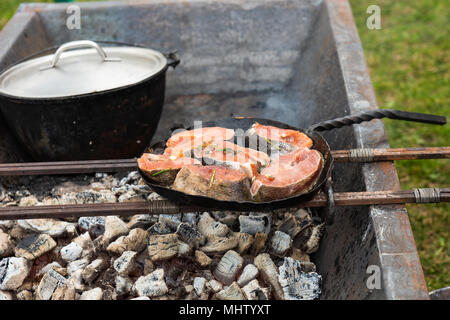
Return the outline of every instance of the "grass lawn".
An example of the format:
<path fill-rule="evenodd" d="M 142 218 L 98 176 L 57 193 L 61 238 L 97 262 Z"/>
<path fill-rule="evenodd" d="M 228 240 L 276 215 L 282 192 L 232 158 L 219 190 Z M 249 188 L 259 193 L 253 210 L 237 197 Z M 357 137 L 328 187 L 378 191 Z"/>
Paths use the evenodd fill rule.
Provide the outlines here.
<path fill-rule="evenodd" d="M 446 1 L 417 0 L 407 1 L 351 0 L 350 2 L 363 46 L 371 77 L 376 93 L 378 103 L 381 108 L 397 108 L 403 110 L 438 114 L 450 117 L 450 48 L 449 35 L 450 7 Z M 415 238 L 429 291 L 450 285 L 450 204 L 407 205 Z M 450 146 L 450 125 L 434 126 L 383 119 L 391 147 Z M 418 187 L 448 187 L 450 180 L 450 160 L 422 160 L 420 161 L 397 161 L 396 165 L 403 190 Z M 369 30 L 366 26 L 367 6 L 377 4 L 381 10 L 382 30 Z"/>
<path fill-rule="evenodd" d="M 357 27 L 361 38 L 379 106 L 383 108 L 395 108 L 403 110 L 438 114 L 450 116 L 450 44 L 449 40 L 450 32 L 450 6 L 443 0 L 412 0 L 408 1 L 350 0 Z M 407 205 L 429 291 L 450 285 L 450 204 L 431 204 L 429 205 Z M 436 126 L 388 120 L 383 120 L 385 125 L 391 147 L 448 146 L 450 141 L 450 125 Z M 396 165 L 403 190 L 417 187 L 442 187 L 449 186 L 450 178 L 450 160 L 424 160 L 422 161 L 397 161 Z M 379 5 L 381 9 L 382 30 L 370 30 L 366 27 L 367 7 L 373 4 Z M 20 0 L 0 0 L 0 30 L 14 13 Z M 52 2 L 50 1 L 33 1 L 37 2 Z"/>

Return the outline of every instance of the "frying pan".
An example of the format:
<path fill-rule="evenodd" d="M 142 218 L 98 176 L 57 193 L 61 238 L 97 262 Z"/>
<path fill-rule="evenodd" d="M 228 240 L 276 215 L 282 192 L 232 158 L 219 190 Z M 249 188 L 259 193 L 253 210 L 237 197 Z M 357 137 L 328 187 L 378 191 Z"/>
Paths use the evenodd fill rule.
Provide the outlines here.
<path fill-rule="evenodd" d="M 157 184 L 152 181 L 138 168 L 139 173 L 152 190 L 171 201 L 180 204 L 208 208 L 208 210 L 253 211 L 265 211 L 293 207 L 304 201 L 311 200 L 320 190 L 331 174 L 333 165 L 333 160 L 330 148 L 326 140 L 318 132 L 342 127 L 375 119 L 387 118 L 428 123 L 441 125 L 446 123 L 446 118 L 439 116 L 394 110 L 387 109 L 370 111 L 355 115 L 335 119 L 318 123 L 306 129 L 300 129 L 284 123 L 268 119 L 245 117 L 228 118 L 219 120 L 214 120 L 202 122 L 202 127 L 222 127 L 232 129 L 243 129 L 244 131 L 251 127 L 255 122 L 284 129 L 289 129 L 299 131 L 305 134 L 311 138 L 313 142 L 312 148 L 320 152 L 324 158 L 324 165 L 320 175 L 314 186 L 308 192 L 287 198 L 263 202 L 245 201 L 226 201 L 198 195 L 192 195 Z M 163 153 L 166 146 L 166 141 L 171 137 L 170 133 L 165 139 L 157 142 L 148 147 L 144 152 L 159 154 Z M 192 126 L 185 129 L 190 130 L 194 128 Z"/>

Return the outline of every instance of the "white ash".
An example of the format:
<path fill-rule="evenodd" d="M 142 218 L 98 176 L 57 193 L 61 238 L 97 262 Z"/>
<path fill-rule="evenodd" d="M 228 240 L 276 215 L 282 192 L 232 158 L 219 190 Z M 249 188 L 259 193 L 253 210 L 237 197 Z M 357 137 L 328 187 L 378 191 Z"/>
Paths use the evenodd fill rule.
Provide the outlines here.
<path fill-rule="evenodd" d="M 243 258 L 236 252 L 232 250 L 228 250 L 225 254 L 221 259 L 218 264 L 214 272 L 215 277 L 220 281 L 228 285 L 232 283 L 235 279 L 237 273 L 241 270 L 243 263 Z"/>
<path fill-rule="evenodd" d="M 30 266 L 28 261 L 24 258 L 18 257 L 7 257 L 0 260 L 0 290 L 14 290 L 20 287 L 27 276 L 30 270 Z"/>
<path fill-rule="evenodd" d="M 259 272 L 258 268 L 254 265 L 253 264 L 250 264 L 246 265 L 241 274 L 237 282 L 240 287 L 242 287 L 254 279 L 258 276 Z"/>
<path fill-rule="evenodd" d="M 302 271 L 302 265 L 296 260 L 288 257 L 284 259 L 284 264 L 280 267 L 279 280 L 282 287 L 286 299 L 291 300 L 310 300 L 317 299 L 321 292 L 320 288 L 321 276 L 314 272 L 307 273 Z"/>
<path fill-rule="evenodd" d="M 320 293 L 320 276 L 316 272 L 315 264 L 310 261 L 309 254 L 317 250 L 324 227 L 306 209 L 293 210 L 281 210 L 270 213 L 257 213 L 241 214 L 237 212 L 222 211 L 168 215 L 139 214 L 129 217 L 118 216 L 0 221 L 0 286 L 0 297 L 24 300 L 41 299 L 63 300 L 84 299 L 124 299 L 128 300 L 153 299 L 282 299 L 300 298 L 285 288 L 296 288 L 299 278 L 303 284 L 301 298 L 316 298 Z M 158 200 L 163 198 L 149 189 L 136 172 L 113 174 L 102 174 L 69 177 L 49 176 L 27 178 L 17 190 L 10 185 L 0 188 L 0 206 L 16 206 Z M 13 257 L 19 243 L 34 243 L 26 237 L 33 236 L 50 245 L 34 244 L 26 258 Z M 283 257 L 295 260 L 300 273 L 284 272 L 287 267 Z M 16 267 L 8 262 L 16 260 Z"/>
<path fill-rule="evenodd" d="M 276 256 L 281 257 L 285 255 L 290 248 L 292 243 L 291 239 L 289 235 L 281 231 L 276 231 L 273 236 L 271 240 L 270 245 L 271 253 Z"/>

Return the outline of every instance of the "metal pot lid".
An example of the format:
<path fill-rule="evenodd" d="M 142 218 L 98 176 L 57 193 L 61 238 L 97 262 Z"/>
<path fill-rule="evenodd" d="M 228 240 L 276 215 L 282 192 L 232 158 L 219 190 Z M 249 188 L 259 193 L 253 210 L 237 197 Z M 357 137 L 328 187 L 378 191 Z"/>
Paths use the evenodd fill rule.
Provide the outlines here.
<path fill-rule="evenodd" d="M 63 45 L 53 54 L 25 61 L 10 68 L 0 75 L 0 93 L 21 98 L 53 98 L 74 96 L 95 93 L 131 85 L 144 80 L 158 73 L 166 67 L 168 59 L 161 53 L 151 49 L 136 47 L 101 47 L 93 41 L 83 40 L 70 42 Z M 64 52 L 71 49 L 79 49 L 71 51 Z"/>

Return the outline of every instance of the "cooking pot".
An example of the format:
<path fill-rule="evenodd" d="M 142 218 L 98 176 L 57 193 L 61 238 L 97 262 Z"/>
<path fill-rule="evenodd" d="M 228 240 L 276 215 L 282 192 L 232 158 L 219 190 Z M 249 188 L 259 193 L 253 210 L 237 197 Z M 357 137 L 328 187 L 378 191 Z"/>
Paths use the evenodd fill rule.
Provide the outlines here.
<path fill-rule="evenodd" d="M 60 46 L 54 54 L 24 60 L 7 69 L 0 74 L 0 109 L 12 132 L 35 160 L 43 161 L 109 159 L 133 157 L 138 156 L 151 139 L 157 127 L 164 103 L 165 85 L 165 74 L 169 66 L 174 68 L 181 62 L 175 53 L 165 54 L 145 47 L 108 42 L 109 46 L 101 46 L 94 41 L 84 40 L 69 42 Z"/>

